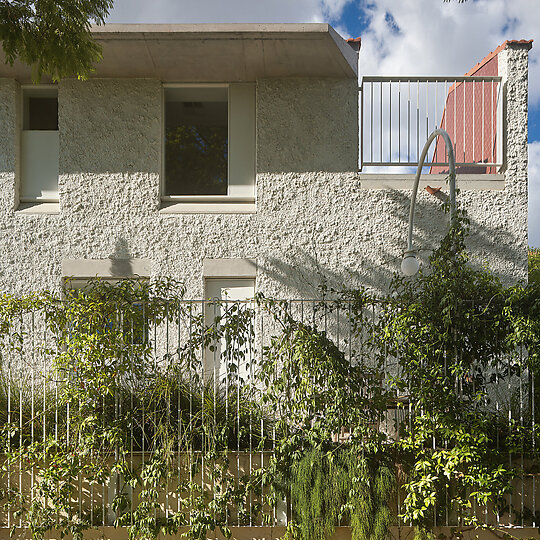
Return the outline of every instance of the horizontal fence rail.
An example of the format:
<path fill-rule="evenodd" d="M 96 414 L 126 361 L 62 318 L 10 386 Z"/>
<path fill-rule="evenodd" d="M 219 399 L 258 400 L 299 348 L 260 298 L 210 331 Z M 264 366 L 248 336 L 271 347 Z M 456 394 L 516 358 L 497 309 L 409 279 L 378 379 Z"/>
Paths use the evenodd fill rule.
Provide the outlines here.
<path fill-rule="evenodd" d="M 503 88 L 501 77 L 489 76 L 459 77 L 398 77 L 366 76 L 361 79 L 361 157 L 360 170 L 365 171 L 372 167 L 417 167 L 421 151 L 429 135 L 437 128 L 447 130 L 454 145 L 457 173 L 495 173 L 503 164 L 503 145 L 504 135 L 503 112 Z M 425 166 L 431 166 L 431 173 L 443 173 L 448 171 L 448 158 L 445 145 L 438 142 L 426 158 Z"/>
<path fill-rule="evenodd" d="M 280 411 L 264 408 L 265 387 L 259 374 L 271 343 L 282 335 L 282 327 L 275 315 L 276 308 L 300 326 L 331 341 L 351 365 L 361 362 L 369 369 L 381 370 L 381 384 L 390 388 L 391 381 L 402 376 L 398 357 L 375 355 L 372 331 L 383 315 L 379 304 L 367 305 L 360 310 L 348 301 L 288 300 L 273 306 L 258 302 L 184 300 L 173 303 L 139 302 L 126 311 L 107 316 L 93 332 L 106 332 L 113 327 L 119 331 L 124 344 L 121 362 L 116 357 L 92 367 L 90 356 L 85 366 L 119 378 L 114 395 L 103 395 L 96 423 L 96 433 L 108 425 L 123 425 L 122 440 L 104 441 L 102 448 L 104 469 L 121 461 L 126 466 L 102 482 L 96 472 L 93 476 L 77 475 L 71 503 L 73 512 L 97 526 L 112 525 L 121 513 L 112 503 L 121 496 L 132 511 L 142 490 L 127 481 L 160 451 L 161 431 L 166 428 L 170 441 L 166 488 L 159 494 L 154 513 L 165 518 L 180 509 L 183 482 L 215 491 L 213 472 L 222 459 L 228 459 L 231 485 L 237 485 L 269 463 L 275 451 L 275 431 Z M 0 419 L 6 456 L 24 445 L 74 445 L 73 420 L 85 407 L 83 402 L 76 407 L 65 397 L 73 388 L 84 389 L 86 372 L 68 368 L 57 358 L 72 358 L 89 321 L 83 315 L 65 319 L 63 329 L 51 325 L 44 310 L 31 310 L 20 315 L 1 343 Z M 497 419 L 496 430 L 520 431 L 525 424 L 535 426 L 534 375 L 518 367 L 525 352 L 519 349 L 514 357 L 495 358 L 484 405 Z M 506 496 L 506 505 L 516 510 L 494 514 L 490 508 L 474 508 L 479 521 L 516 526 L 539 526 L 540 499 L 537 471 L 514 480 L 514 491 Z M 283 499 L 270 506 L 263 504 L 264 491 L 228 510 L 228 525 L 237 526 L 286 525 L 290 517 L 290 501 Z M 385 411 L 373 427 L 395 441 L 419 412 L 411 408 L 409 387 L 395 389 Z M 4 472 L 1 485 L 4 492 L 21 494 L 28 500 L 38 499 L 39 470 L 25 468 L 25 463 L 11 460 Z M 20 514 L 0 509 L 1 525 L 8 528 L 24 525 Z M 508 463 L 526 469 L 527 455 L 508 450 Z M 398 516 L 404 495 L 399 489 L 392 504 Z M 439 525 L 455 526 L 454 517 L 449 511 Z M 333 440 L 346 443 L 348 435 L 346 427 Z M 210 464 L 204 460 L 213 444 L 217 453 Z M 124 368 L 122 374 L 107 370 L 116 362 Z M 58 338 L 63 331 L 69 345 Z M 262 504 L 259 514 L 250 509 Z M 456 384 L 474 384 L 467 379 Z M 367 397 L 372 389 L 364 388 Z"/>

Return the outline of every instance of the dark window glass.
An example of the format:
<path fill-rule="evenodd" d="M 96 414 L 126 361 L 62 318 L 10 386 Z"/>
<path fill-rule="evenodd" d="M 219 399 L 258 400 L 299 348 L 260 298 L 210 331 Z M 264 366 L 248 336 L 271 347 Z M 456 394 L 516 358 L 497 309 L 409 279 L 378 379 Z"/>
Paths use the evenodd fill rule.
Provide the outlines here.
<path fill-rule="evenodd" d="M 165 121 L 165 189 L 167 195 L 227 195 L 228 113 L 228 101 L 175 101 L 171 100 L 166 102 Z"/>
<path fill-rule="evenodd" d="M 25 129 L 34 130 L 58 130 L 58 101 L 56 97 L 28 97 L 28 127 Z"/>

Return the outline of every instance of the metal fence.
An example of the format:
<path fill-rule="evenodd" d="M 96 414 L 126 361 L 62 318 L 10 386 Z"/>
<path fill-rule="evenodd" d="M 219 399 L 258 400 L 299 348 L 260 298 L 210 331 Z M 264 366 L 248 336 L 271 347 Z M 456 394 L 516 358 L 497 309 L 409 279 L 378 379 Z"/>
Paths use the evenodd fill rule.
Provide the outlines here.
<path fill-rule="evenodd" d="M 454 153 L 459 173 L 494 173 L 503 165 L 504 135 L 503 112 L 503 88 L 501 77 L 493 76 L 453 77 L 365 77 L 361 81 L 361 170 L 372 167 L 417 167 L 420 154 L 427 139 L 434 129 L 441 128 L 446 130 L 454 144 Z M 431 173 L 442 173 L 448 169 L 445 144 L 437 144 L 436 148 L 426 159 L 426 166 L 431 166 Z"/>
<path fill-rule="evenodd" d="M 125 460 L 134 471 L 156 452 L 155 442 L 157 418 L 166 418 L 168 426 L 177 430 L 175 457 L 168 465 L 175 469 L 160 497 L 157 512 L 167 516 L 180 508 L 179 484 L 187 477 L 192 482 L 211 488 L 213 480 L 204 462 L 204 452 L 212 431 L 227 426 L 223 443 L 235 481 L 268 463 L 273 453 L 276 410 L 266 410 L 259 400 L 266 390 L 258 377 L 258 368 L 264 360 L 266 346 L 281 332 L 279 322 L 264 305 L 251 302 L 217 302 L 194 300 L 171 304 L 159 319 L 145 303 L 138 304 L 139 318 L 123 319 L 121 313 L 114 323 L 124 330 L 126 359 L 134 366 L 122 376 L 122 392 L 112 397 L 101 421 L 129 418 Z M 28 311 L 19 317 L 1 345 L 0 421 L 4 435 L 12 429 L 17 435 L 7 437 L 8 452 L 18 445 L 39 443 L 51 438 L 70 442 L 70 418 L 76 413 L 60 398 L 67 385 L 85 385 L 79 374 L 55 370 L 54 357 L 67 352 L 58 345 L 58 337 L 47 322 L 45 311 Z M 347 302 L 288 300 L 279 305 L 295 320 L 328 337 L 353 362 L 374 362 L 374 343 L 369 339 L 371 330 L 379 321 L 378 307 L 364 307 L 361 325 L 352 317 L 353 305 Z M 515 356 L 496 359 L 485 399 L 486 409 L 496 413 L 502 429 L 518 432 L 530 424 L 535 434 L 535 375 L 519 367 L 525 351 L 521 350 Z M 81 517 L 87 516 L 94 525 L 111 525 L 117 517 L 112 507 L 112 499 L 123 492 L 134 506 L 141 488 L 131 488 L 119 472 L 104 483 L 79 475 L 72 503 Z M 540 513 L 538 471 L 532 466 L 529 472 L 514 481 L 514 491 L 507 497 L 508 511 L 494 515 L 489 508 L 475 508 L 479 518 L 487 522 L 518 526 L 538 526 Z M 417 412 L 412 411 L 407 389 L 397 393 L 377 427 L 392 439 L 399 437 L 400 427 L 407 424 Z M 31 501 L 36 497 L 37 472 L 21 463 L 6 470 L 2 481 L 8 493 L 13 487 Z M 245 508 L 230 509 L 230 525 L 260 526 L 264 519 L 248 510 L 258 501 L 251 499 L 244 502 Z M 285 525 L 290 515 L 289 502 L 284 500 L 262 508 L 266 523 Z M 388 354 L 382 364 L 384 384 L 400 374 L 399 361 Z M 151 392 L 158 377 L 162 384 L 168 384 L 169 392 L 141 405 L 138 395 L 143 391 Z M 527 453 L 508 450 L 508 465 L 527 469 Z M 21 518 L 10 511 L 1 510 L 0 519 L 4 527 L 22 525 Z M 137 355 L 140 345 L 150 351 L 142 366 Z M 405 494 L 399 489 L 394 503 L 397 514 Z M 105 456 L 109 467 L 119 456 L 114 449 Z M 434 525 L 454 525 L 452 513 L 447 513 L 444 522 Z M 338 441 L 347 434 L 335 434 Z"/>

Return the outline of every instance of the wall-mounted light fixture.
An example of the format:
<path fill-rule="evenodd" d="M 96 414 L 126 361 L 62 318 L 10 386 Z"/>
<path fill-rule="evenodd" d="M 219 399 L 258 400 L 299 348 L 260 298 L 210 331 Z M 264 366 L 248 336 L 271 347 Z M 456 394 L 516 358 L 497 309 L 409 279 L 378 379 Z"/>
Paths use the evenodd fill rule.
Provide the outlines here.
<path fill-rule="evenodd" d="M 432 142 L 437 136 L 441 136 L 444 140 L 448 155 L 449 170 L 449 174 L 448 178 L 450 191 L 450 203 L 451 225 L 453 225 L 456 215 L 455 182 L 456 182 L 455 161 L 453 147 L 449 134 L 444 129 L 435 129 L 428 138 L 422 151 L 419 162 L 413 187 L 409 217 L 409 224 L 407 249 L 404 254 L 401 265 L 402 272 L 407 276 L 413 276 L 418 272 L 419 266 L 416 254 L 417 253 L 413 246 L 413 226 L 416 200 L 422 168 L 429 148 Z"/>

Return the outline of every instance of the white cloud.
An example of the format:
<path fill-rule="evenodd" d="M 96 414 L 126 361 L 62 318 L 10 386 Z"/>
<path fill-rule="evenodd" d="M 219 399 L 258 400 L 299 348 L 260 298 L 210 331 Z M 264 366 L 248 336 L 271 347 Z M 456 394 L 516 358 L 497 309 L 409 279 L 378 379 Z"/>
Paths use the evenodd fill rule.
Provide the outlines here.
<path fill-rule="evenodd" d="M 540 141 L 536 141 L 529 144 L 529 164 L 528 168 L 529 178 L 529 200 L 528 204 L 529 218 L 529 245 L 539 247 L 540 245 L 540 211 L 538 210 L 540 207 Z"/>
<path fill-rule="evenodd" d="M 362 34 L 361 70 L 364 74 L 374 74 L 461 75 L 507 39 L 529 39 L 540 38 L 540 0 L 473 0 L 460 4 L 454 1 L 446 3 L 441 0 L 387 0 L 365 1 L 360 1 L 370 20 L 369 24 Z M 529 74 L 531 103 L 540 105 L 540 42 L 530 51 L 530 70 Z"/>
<path fill-rule="evenodd" d="M 322 7 L 324 15 L 328 18 L 328 20 L 334 21 L 338 19 L 341 15 L 345 6 L 353 0 L 322 0 Z"/>

